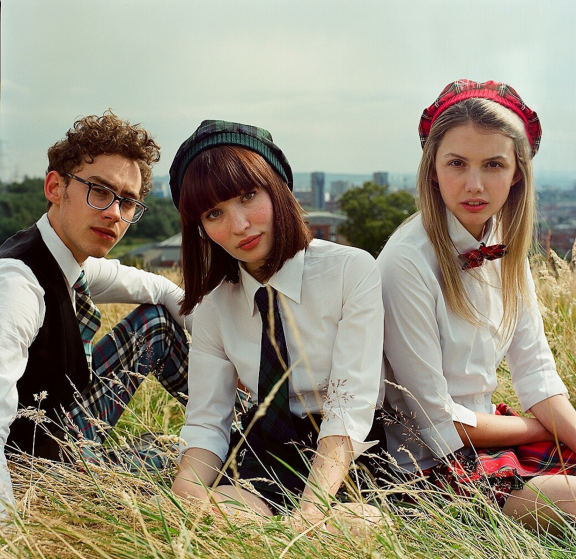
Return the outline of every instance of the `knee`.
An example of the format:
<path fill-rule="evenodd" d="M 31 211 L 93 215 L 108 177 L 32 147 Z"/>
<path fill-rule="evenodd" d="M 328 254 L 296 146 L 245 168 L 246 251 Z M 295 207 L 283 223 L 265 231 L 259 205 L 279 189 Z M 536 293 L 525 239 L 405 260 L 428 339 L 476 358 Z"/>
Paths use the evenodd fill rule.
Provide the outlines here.
<path fill-rule="evenodd" d="M 209 497 L 209 490 L 200 483 L 179 479 L 177 476 L 172 486 L 172 490 L 175 495 L 188 500 L 192 500 L 207 501 Z"/>
<path fill-rule="evenodd" d="M 142 304 L 137 307 L 134 312 L 139 313 L 147 322 L 160 320 L 163 321 L 167 321 L 171 320 L 171 316 L 165 306 L 160 304 Z"/>
<path fill-rule="evenodd" d="M 133 330 L 138 331 L 144 334 L 145 332 L 163 336 L 170 335 L 179 326 L 165 306 L 158 304 L 142 304 L 135 309 L 127 318 L 129 322 L 133 325 Z"/>

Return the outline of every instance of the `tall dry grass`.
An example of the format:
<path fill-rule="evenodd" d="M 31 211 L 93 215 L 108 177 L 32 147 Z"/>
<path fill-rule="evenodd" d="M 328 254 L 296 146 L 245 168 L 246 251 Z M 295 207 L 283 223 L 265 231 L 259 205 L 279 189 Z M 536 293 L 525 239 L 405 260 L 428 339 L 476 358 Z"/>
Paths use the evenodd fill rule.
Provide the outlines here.
<path fill-rule="evenodd" d="M 382 522 L 367 529 L 363 537 L 352 537 L 343 525 L 335 535 L 313 527 L 302 536 L 282 518 L 267 520 L 240 513 L 233 517 L 225 518 L 209 509 L 176 498 L 169 489 L 177 468 L 173 463 L 161 472 L 130 472 L 128 468 L 87 464 L 72 446 L 75 464 L 67 465 L 21 457 L 10 464 L 17 502 L 12 521 L 0 527 L 0 557 L 100 558 L 269 557 L 354 559 L 368 557 L 373 559 L 386 558 L 557 558 L 576 557 L 576 531 L 570 521 L 559 525 L 560 537 L 529 531 L 484 502 L 481 495 L 444 501 L 433 491 L 394 486 L 381 490 L 376 502 L 382 514 Z M 573 395 L 576 355 L 576 285 L 574 273 L 566 263 L 551 253 L 549 260 L 535 259 L 532 264 L 547 334 L 557 360 L 559 371 Z M 157 444 L 169 455 L 175 457 L 173 443 L 183 422 L 183 407 L 167 396 L 156 381 L 147 378 L 115 430 L 109 444 L 119 452 L 144 432 L 164 433 Z M 514 405 L 516 401 L 504 365 L 499 372 L 501 387 L 494 399 Z M 105 324 L 112 325 L 128 311 L 128 307 L 109 305 L 102 307 Z M 416 505 L 400 505 L 390 496 L 400 490 L 412 493 Z"/>

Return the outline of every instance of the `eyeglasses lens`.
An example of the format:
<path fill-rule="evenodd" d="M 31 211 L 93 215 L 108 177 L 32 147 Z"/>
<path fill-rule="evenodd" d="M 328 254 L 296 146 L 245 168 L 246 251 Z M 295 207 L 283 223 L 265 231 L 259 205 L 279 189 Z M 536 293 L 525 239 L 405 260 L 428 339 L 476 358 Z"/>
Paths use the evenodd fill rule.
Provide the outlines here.
<path fill-rule="evenodd" d="M 106 189 L 95 186 L 90 189 L 88 197 L 88 203 L 96 209 L 103 210 L 111 206 L 115 199 L 113 192 Z M 140 219 L 144 211 L 144 207 L 136 202 L 124 199 L 120 202 L 120 215 L 128 222 L 134 223 Z"/>

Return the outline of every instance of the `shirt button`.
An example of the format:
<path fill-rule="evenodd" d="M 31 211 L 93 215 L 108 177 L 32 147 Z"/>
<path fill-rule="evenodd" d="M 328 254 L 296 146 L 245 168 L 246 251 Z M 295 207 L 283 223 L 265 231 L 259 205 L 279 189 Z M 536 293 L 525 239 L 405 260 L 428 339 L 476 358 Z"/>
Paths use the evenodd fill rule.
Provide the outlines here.
<path fill-rule="evenodd" d="M 483 399 L 482 397 L 478 397 L 476 400 L 476 401 L 478 404 L 482 404 L 483 403 Z"/>

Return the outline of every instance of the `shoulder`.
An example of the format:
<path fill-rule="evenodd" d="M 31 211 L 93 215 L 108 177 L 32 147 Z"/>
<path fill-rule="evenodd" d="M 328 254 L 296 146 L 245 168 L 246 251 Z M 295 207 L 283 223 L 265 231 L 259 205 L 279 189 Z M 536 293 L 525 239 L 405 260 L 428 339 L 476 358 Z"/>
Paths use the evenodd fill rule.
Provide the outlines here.
<path fill-rule="evenodd" d="M 399 265 L 406 265 L 411 264 L 414 266 L 426 268 L 435 268 L 437 264 L 437 260 L 431 243 L 422 223 L 419 213 L 414 218 L 400 226 L 389 239 L 377 259 L 378 264 L 382 273 L 385 274 L 389 268 L 393 268 Z"/>
<path fill-rule="evenodd" d="M 195 316 L 201 308 L 205 311 L 221 314 L 221 313 L 234 312 L 246 297 L 244 289 L 241 282 L 233 283 L 224 281 L 203 298 L 194 313 Z"/>
<path fill-rule="evenodd" d="M 30 227 L 19 231 L 3 243 L 0 247 L 0 258 L 20 258 L 38 244 L 43 243 L 42 238 L 36 224 L 35 224 Z"/>
<path fill-rule="evenodd" d="M 332 295 L 340 291 L 344 299 L 356 292 L 374 289 L 380 291 L 381 277 L 376 261 L 372 255 L 365 251 L 355 247 L 342 245 L 320 240 L 314 240 L 307 249 L 305 258 L 303 280 L 308 290 L 323 291 Z"/>
<path fill-rule="evenodd" d="M 352 263 L 358 266 L 369 269 L 375 267 L 375 259 L 367 252 L 356 247 L 337 244 L 332 242 L 316 239 L 314 238 L 306 250 L 305 257 L 305 266 L 322 266 L 331 267 L 339 262 L 341 266 L 346 266 Z"/>

